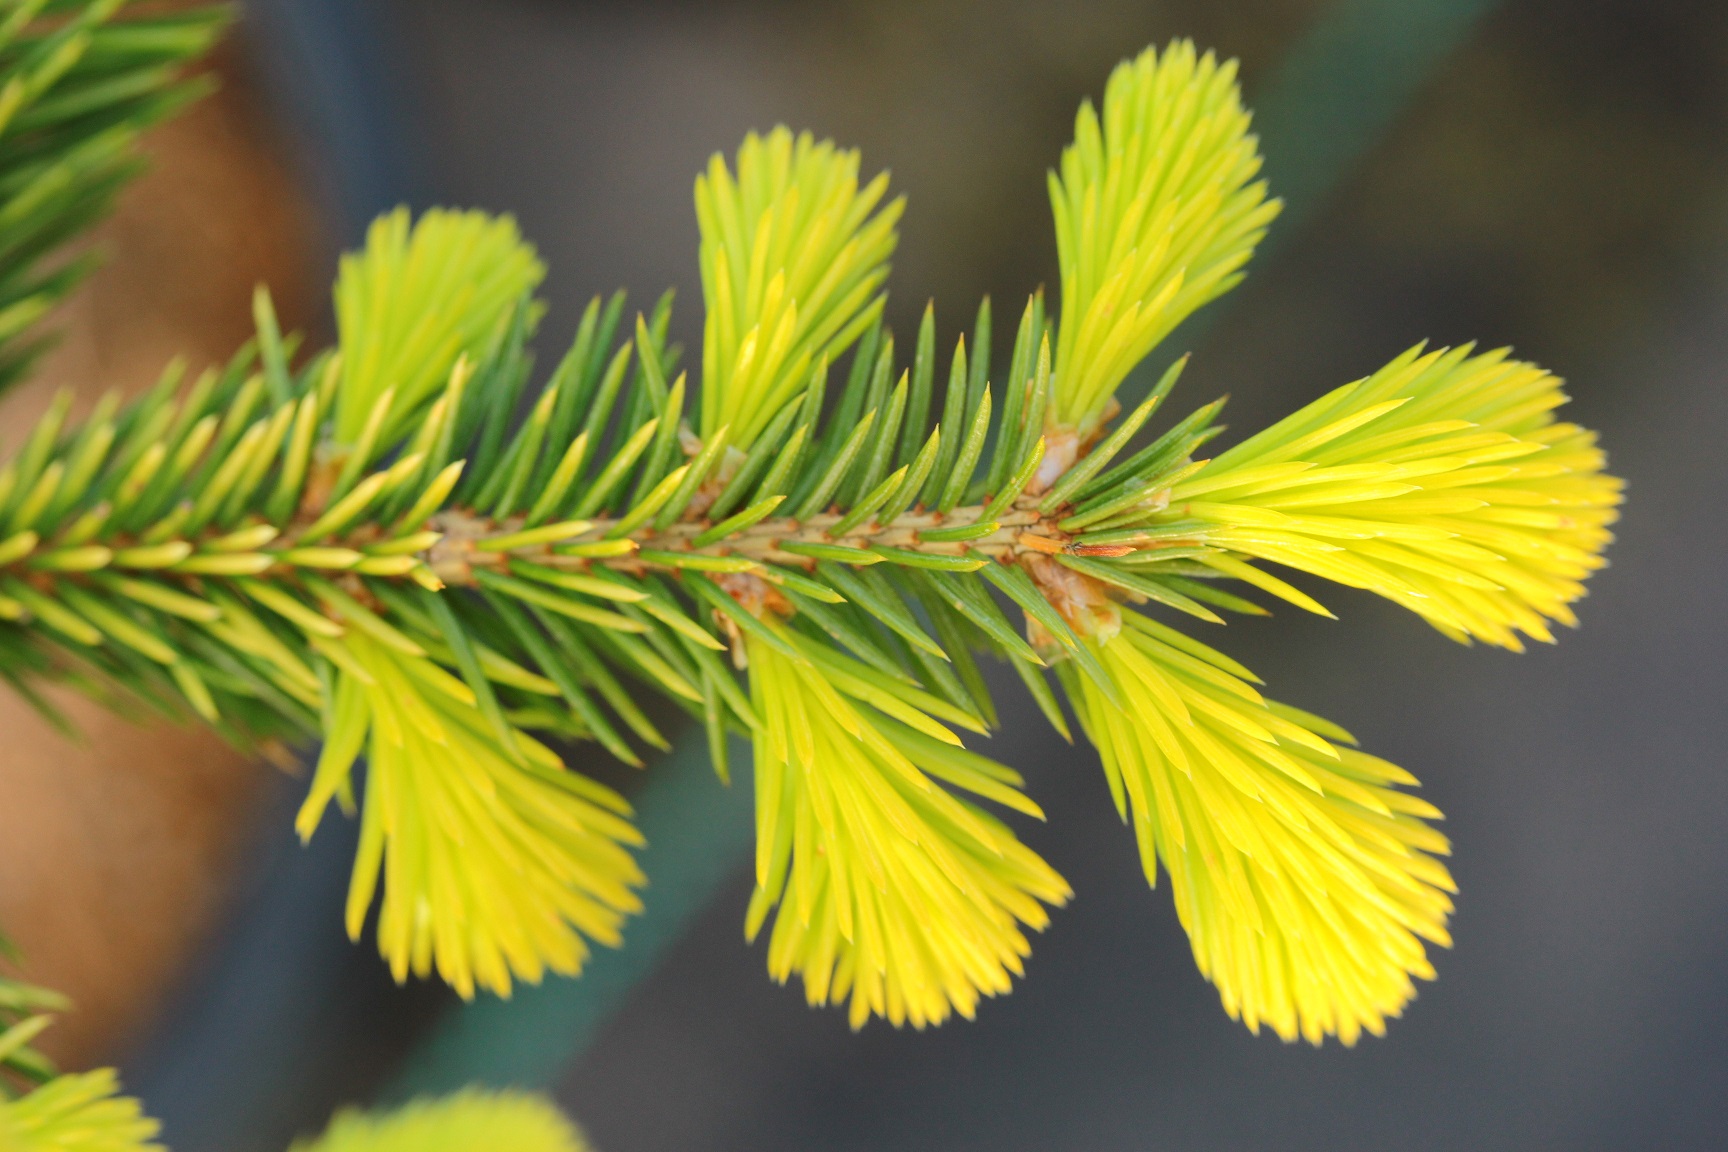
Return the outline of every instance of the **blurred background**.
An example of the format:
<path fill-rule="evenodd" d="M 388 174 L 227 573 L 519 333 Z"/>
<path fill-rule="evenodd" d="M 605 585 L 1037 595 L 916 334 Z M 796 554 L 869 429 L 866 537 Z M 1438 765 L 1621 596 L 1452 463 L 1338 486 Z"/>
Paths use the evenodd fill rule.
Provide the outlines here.
<path fill-rule="evenodd" d="M 1232 624 L 1224 644 L 1292 703 L 1335 719 L 1417 775 L 1446 816 L 1461 893 L 1453 948 L 1388 1038 L 1316 1050 L 1246 1033 L 1197 974 L 1165 891 L 1148 891 L 1090 751 L 1065 746 L 1030 709 L 1009 708 L 987 752 L 1023 770 L 1050 823 L 1021 831 L 1076 887 L 1012 995 L 933 1033 L 863 1030 L 771 983 L 739 931 L 750 885 L 735 841 L 741 806 L 698 773 L 670 821 L 705 848 L 693 881 L 668 871 L 645 949 L 579 985 L 464 1018 L 438 988 L 391 986 L 369 944 L 347 945 L 338 914 L 351 845 L 332 827 L 303 852 L 287 834 L 300 784 L 184 732 L 136 732 L 102 719 L 82 750 L 66 750 L 9 701 L 0 702 L 0 919 L 32 958 L 30 975 L 71 990 L 85 1009 L 53 1034 L 70 1064 L 117 1060 L 178 1151 L 279 1149 L 337 1106 L 431 1082 L 458 1036 L 471 1074 L 550 1085 L 605 1152 L 760 1150 L 1709 1149 L 1728 1147 L 1728 630 L 1728 468 L 1728 5 L 1688 0 L 755 0 L 627 5 L 557 0 L 252 0 L 216 68 L 223 93 L 156 137 L 154 169 L 101 237 L 111 263 L 73 307 L 53 382 L 142 386 L 172 351 L 212 360 L 245 336 L 248 285 L 269 280 L 286 314 L 322 337 L 335 254 L 390 204 L 452 203 L 515 213 L 550 263 L 545 352 L 563 344 L 589 295 L 623 285 L 643 307 L 669 283 L 680 292 L 674 330 L 693 348 L 701 331 L 691 179 L 710 153 L 781 121 L 854 144 L 910 198 L 888 312 L 904 339 L 930 297 L 948 346 L 987 292 L 1003 316 L 1057 275 L 1043 177 L 1116 60 L 1179 35 L 1240 59 L 1275 186 L 1292 204 L 1245 286 L 1168 346 L 1197 353 L 1180 387 L 1189 405 L 1230 393 L 1229 422 L 1249 431 L 1424 340 L 1510 345 L 1568 378 L 1574 419 L 1599 429 L 1630 494 L 1612 566 L 1593 581 L 1580 632 L 1526 655 L 1459 648 L 1388 604 L 1342 590 L 1325 595 L 1339 622 L 1292 613 Z M 47 399 L 38 387 L 0 409 L 7 430 Z"/>

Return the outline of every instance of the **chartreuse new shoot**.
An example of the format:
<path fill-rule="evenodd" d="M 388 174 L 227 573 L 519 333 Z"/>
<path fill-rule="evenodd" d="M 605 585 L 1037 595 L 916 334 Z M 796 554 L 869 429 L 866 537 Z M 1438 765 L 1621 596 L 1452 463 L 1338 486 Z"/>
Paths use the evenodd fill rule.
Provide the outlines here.
<path fill-rule="evenodd" d="M 532 249 L 521 242 L 513 220 L 469 213 L 432 210 L 413 223 L 404 208 L 376 219 L 362 251 L 343 257 L 334 300 L 342 357 L 331 427 L 332 440 L 342 446 L 385 448 L 397 442 L 399 426 L 437 396 L 459 356 L 495 339 L 504 320 L 543 279 L 544 268 Z M 278 379 L 273 389 L 277 399 L 286 396 L 285 381 Z"/>
<path fill-rule="evenodd" d="M 1118 812 L 1134 826 L 1148 883 L 1156 884 L 1160 858 L 1201 971 L 1218 985 L 1227 1011 L 1256 1029 L 1263 1022 L 1286 1038 L 1299 1034 L 1315 1042 L 1333 1032 L 1350 1044 L 1364 1028 L 1376 1034 L 1413 994 L 1411 976 L 1433 977 L 1421 941 L 1445 944 L 1452 881 L 1433 855 L 1447 852 L 1446 839 L 1422 822 L 1440 815 L 1431 805 L 1392 786 L 1416 783 L 1403 769 L 1350 748 L 1347 733 L 1261 696 L 1235 662 L 1143 616 L 1128 612 L 1117 636 L 1096 636 L 1096 655 L 1124 702 L 1118 706 L 1084 673 L 1063 678 L 1087 732 L 1099 749 Z"/>
<path fill-rule="evenodd" d="M 579 1131 L 548 1101 L 537 1095 L 515 1092 L 488 1092 L 470 1089 L 442 1099 L 419 1099 L 391 1113 L 371 1114 L 350 1110 L 339 1113 L 318 1139 L 297 1142 L 288 1152 L 488 1152 L 505 1149 L 511 1152 L 587 1152 L 590 1147 Z"/>
<path fill-rule="evenodd" d="M 592 303 L 547 373 L 532 371 L 541 264 L 508 220 L 455 212 L 386 216 L 341 267 L 336 348 L 302 355 L 260 294 L 258 338 L 226 366 L 75 420 L 53 407 L 0 476 L 0 673 L 31 694 L 48 678 L 171 715 L 197 713 L 243 746 L 323 742 L 298 827 L 311 836 L 333 803 L 362 821 L 347 916 L 353 934 L 379 903 L 378 944 L 398 978 L 434 971 L 465 995 L 579 970 L 591 946 L 624 939 L 642 886 L 628 804 L 563 760 L 571 741 L 592 741 L 630 765 L 669 745 L 673 709 L 698 720 L 723 780 L 730 735 L 752 740 L 758 843 L 747 934 L 766 932 L 770 974 L 800 978 L 811 1003 L 847 1002 L 852 1022 L 936 1024 L 1008 989 L 1069 885 L 1018 839 L 1013 824 L 1042 815 L 1017 774 L 964 746 L 997 724 L 981 656 L 1007 662 L 1058 731 L 1071 735 L 1059 691 L 1099 750 L 1119 813 L 1135 827 L 1148 880 L 1167 872 L 1198 962 L 1232 1014 L 1287 1038 L 1377 1034 L 1433 972 L 1426 945 L 1447 943 L 1446 844 L 1407 772 L 1361 752 L 1338 726 L 1262 696 L 1251 673 L 1169 622 L 1259 612 L 1255 590 L 1320 611 L 1275 565 L 1391 596 L 1455 637 L 1512 646 L 1564 622 L 1607 541 L 1619 494 L 1589 433 L 1553 420 L 1557 382 L 1499 354 L 1415 352 L 1211 458 L 1219 403 L 1156 421 L 1186 361 L 1124 413 L 1117 389 L 1180 320 L 1234 285 L 1273 216 L 1232 69 L 1180 42 L 1121 65 L 1051 179 L 1062 295 L 1029 299 L 993 375 L 993 316 L 986 302 L 964 339 L 940 340 L 934 308 L 903 344 L 880 321 L 900 205 L 851 153 L 780 128 L 712 161 L 695 186 L 705 313 L 697 382 L 670 338 L 671 295 L 638 312 L 619 295 Z"/>
<path fill-rule="evenodd" d="M 888 257 L 894 249 L 903 200 L 880 204 L 888 186 L 884 173 L 861 189 L 858 184 L 859 155 L 780 127 L 765 136 L 749 135 L 738 153 L 736 176 L 718 154 L 696 182 L 695 201 L 701 236 L 700 263 L 707 310 L 704 332 L 700 433 L 707 440 L 729 426 L 734 446 L 755 441 L 773 415 L 806 386 L 812 369 L 841 354 L 881 312 Z"/>
<path fill-rule="evenodd" d="M 17 1100 L 0 1099 L 0 1147 L 12 1152 L 163 1152 L 153 1140 L 161 1125 L 144 1114 L 138 1100 L 118 1095 L 118 1082 L 111 1068 L 91 1072 L 61 1075 Z"/>
<path fill-rule="evenodd" d="M 1576 626 L 1570 604 L 1584 594 L 1583 581 L 1602 564 L 1623 485 L 1601 471 L 1606 461 L 1593 433 L 1552 416 L 1566 400 L 1557 378 L 1534 365 L 1509 359 L 1503 350 L 1478 355 L 1468 347 L 1438 351 L 1410 350 L 1365 380 L 1345 386 L 1212 460 L 1174 488 L 1163 520 L 1191 519 L 1203 525 L 1203 538 L 1242 565 L 1247 557 L 1270 561 L 1381 594 L 1419 614 L 1448 636 L 1522 650 L 1519 634 L 1552 643 L 1551 621 Z"/>
<path fill-rule="evenodd" d="M 1262 165 L 1237 88 L 1235 62 L 1218 63 L 1210 53 L 1199 57 L 1190 43 L 1178 41 L 1161 57 L 1151 50 L 1115 69 L 1105 88 L 1102 118 L 1088 100 L 1077 115 L 1074 140 L 1049 178 L 1061 272 L 1062 321 L 1056 346 L 1057 388 L 1052 402 L 1050 428 L 1091 436 L 1108 413 L 1115 390 L 1127 374 L 1190 313 L 1240 283 L 1246 263 L 1281 206 L 1255 178 Z M 1051 475 L 1073 463 L 1070 454 Z"/>
<path fill-rule="evenodd" d="M 764 723 L 757 733 L 755 788 L 758 808 L 757 887 L 750 906 L 748 932 L 754 936 L 775 904 L 779 906 L 768 949 L 770 971 L 779 981 L 798 971 L 812 1005 L 851 998 L 850 1020 L 859 1027 L 873 1014 L 919 1027 L 944 1021 L 952 1009 L 971 1019 L 980 996 L 1007 992 L 1030 950 L 1020 925 L 1041 929 L 1049 922 L 1043 903 L 1061 904 L 1071 893 L 1066 883 L 997 819 L 949 790 L 944 783 L 1038 818 L 1040 810 L 1021 793 L 1018 775 L 961 747 L 961 740 L 935 716 L 972 729 L 982 726 L 944 702 L 833 651 L 820 640 L 770 625 L 745 641 L 754 703 Z"/>

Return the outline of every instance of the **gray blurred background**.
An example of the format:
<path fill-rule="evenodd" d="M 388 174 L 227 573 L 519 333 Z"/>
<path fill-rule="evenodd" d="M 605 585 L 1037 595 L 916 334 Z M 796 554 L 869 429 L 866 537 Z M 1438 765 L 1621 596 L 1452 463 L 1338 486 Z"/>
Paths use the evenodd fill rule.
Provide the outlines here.
<path fill-rule="evenodd" d="M 1707 1149 L 1728 1148 L 1728 723 L 1728 613 L 1721 594 L 1728 567 L 1728 5 L 1698 0 L 1513 0 L 1494 6 L 1424 80 L 1383 139 L 1285 231 L 1211 327 L 1177 334 L 1198 355 L 1180 385 L 1184 409 L 1228 391 L 1230 424 L 1250 431 L 1420 341 L 1510 344 L 1569 379 L 1572 418 L 1602 430 L 1614 470 L 1631 481 L 1620 540 L 1582 607 L 1583 629 L 1529 655 L 1464 649 L 1370 596 L 1327 590 L 1336 623 L 1289 611 L 1209 637 L 1262 674 L 1280 698 L 1345 723 L 1373 750 L 1411 768 L 1446 815 L 1462 897 L 1439 975 L 1384 1039 L 1316 1050 L 1251 1035 L 1227 1018 L 1194 967 L 1165 891 L 1148 891 L 1090 751 L 1061 744 L 1031 709 L 1011 704 L 987 752 L 1024 770 L 1050 824 L 1021 829 L 1079 893 L 1035 946 L 1026 980 L 979 1016 L 923 1035 L 872 1024 L 861 1033 L 766 978 L 763 952 L 740 938 L 749 878 L 738 870 L 557 1081 L 557 1094 L 605 1152 L 761 1150 Z M 1004 315 L 1057 275 L 1043 177 L 1069 136 L 1075 107 L 1122 57 L 1181 34 L 1241 60 L 1250 103 L 1334 4 L 1323 0 L 825 0 L 605 5 L 564 0 L 395 0 L 358 34 L 375 90 L 332 114 L 389 106 L 394 175 L 371 193 L 515 212 L 550 264 L 547 348 L 564 340 L 589 295 L 623 285 L 640 301 L 677 285 L 676 330 L 692 348 L 701 329 L 691 179 L 710 153 L 781 121 L 854 144 L 911 199 L 891 287 L 890 319 L 906 338 L 930 296 L 947 346 L 986 292 Z M 437 992 L 391 990 L 363 947 L 350 952 L 342 1011 L 326 1025 L 316 1072 L 288 1086 L 254 1136 L 264 1148 L 381 1082 L 445 1006 Z M 338 238 L 351 237 L 355 194 L 313 145 L 301 164 Z M 281 78 L 283 1 L 254 6 L 252 57 L 277 75 L 285 118 L 308 115 Z M 141 1078 L 174 1084 L 161 1037 L 138 1057 Z"/>

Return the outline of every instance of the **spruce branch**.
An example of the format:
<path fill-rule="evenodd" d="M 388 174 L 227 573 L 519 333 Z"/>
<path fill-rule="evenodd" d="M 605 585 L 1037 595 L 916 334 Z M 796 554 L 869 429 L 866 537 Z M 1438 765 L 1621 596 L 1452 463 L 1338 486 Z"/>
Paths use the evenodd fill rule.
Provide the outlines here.
<path fill-rule="evenodd" d="M 213 6 L 142 18 L 126 14 L 127 0 L 21 0 L 0 8 L 0 390 L 16 382 L 48 344 L 31 329 L 95 267 L 91 254 L 65 259 L 63 247 L 108 215 L 117 193 L 140 169 L 139 135 L 209 89 L 207 78 L 181 79 L 182 66 L 206 52 L 228 20 L 227 9 Z"/>
<path fill-rule="evenodd" d="M 977 657 L 1007 660 L 1065 738 L 1058 687 L 1099 749 L 1120 814 L 1134 824 L 1149 882 L 1162 860 L 1199 962 L 1232 1014 L 1287 1038 L 1378 1033 L 1432 971 L 1423 942 L 1444 943 L 1451 882 L 1409 774 L 1357 751 L 1340 727 L 1261 696 L 1250 672 L 1150 614 L 1264 613 L 1242 590 L 1320 606 L 1260 564 L 1276 563 L 1391 596 L 1454 636 L 1510 645 L 1564 621 L 1605 544 L 1619 494 L 1589 433 L 1553 421 L 1557 382 L 1500 354 L 1414 352 L 1211 459 L 1219 402 L 1157 427 L 1183 362 L 1119 421 L 1114 390 L 1181 317 L 1234 284 L 1271 215 L 1230 69 L 1180 43 L 1121 66 L 1053 181 L 1064 289 L 1058 318 L 1035 293 L 1021 312 L 1005 374 L 992 378 L 988 302 L 939 372 L 937 314 L 928 308 L 906 358 L 879 316 L 898 208 L 881 177 L 859 190 L 856 155 L 782 130 L 746 140 L 733 168 L 717 156 L 696 186 L 706 317 L 699 398 L 669 341 L 670 294 L 644 315 L 596 298 L 538 392 L 530 388 L 540 262 L 509 221 L 471 213 L 391 214 L 340 271 L 338 346 L 296 361 L 262 294 L 256 343 L 187 386 L 172 370 L 153 393 L 72 424 L 54 407 L 0 475 L 0 672 L 32 693 L 43 678 L 209 721 L 242 746 L 324 741 L 298 830 L 310 837 L 333 801 L 362 820 L 346 920 L 353 936 L 379 900 L 379 945 L 398 980 L 435 971 L 465 996 L 580 969 L 592 943 L 617 944 L 641 883 L 625 800 L 567 765 L 553 744 L 589 738 L 632 764 L 669 741 L 639 702 L 650 690 L 702 722 L 721 778 L 728 732 L 753 740 L 759 846 L 748 933 L 767 927 L 770 974 L 800 977 L 813 1004 L 850 1000 L 850 1019 L 935 1024 L 1005 990 L 1069 885 L 985 805 L 1040 816 L 1017 774 L 962 746 L 998 716 Z"/>

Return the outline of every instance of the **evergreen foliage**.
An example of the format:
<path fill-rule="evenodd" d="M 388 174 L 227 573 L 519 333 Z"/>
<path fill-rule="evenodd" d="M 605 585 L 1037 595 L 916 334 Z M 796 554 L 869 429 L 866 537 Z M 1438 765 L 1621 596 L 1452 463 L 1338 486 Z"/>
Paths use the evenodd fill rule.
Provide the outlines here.
<path fill-rule="evenodd" d="M 50 990 L 34 986 L 0 974 L 0 1100 L 9 1097 L 18 1087 L 46 1083 L 56 1075 L 55 1065 L 31 1046 L 32 1041 L 54 1022 L 52 1013 L 63 1011 L 70 1006 L 64 997 Z M 0 934 L 0 960 L 15 963 L 20 959 L 10 942 Z"/>
<path fill-rule="evenodd" d="M 702 238 L 701 255 L 706 311 L 700 431 L 710 441 L 731 428 L 731 443 L 746 450 L 784 403 L 803 388 L 814 366 L 839 356 L 880 313 L 885 297 L 880 293 L 904 200 L 897 199 L 876 211 L 888 186 L 885 173 L 858 188 L 859 155 L 780 127 L 763 137 L 749 135 L 738 153 L 736 179 L 718 154 L 697 181 L 695 199 Z"/>
<path fill-rule="evenodd" d="M 1063 282 L 1059 321 L 1034 294 L 994 375 L 988 301 L 940 373 L 934 308 L 905 355 L 880 317 L 898 210 L 881 176 L 859 187 L 857 155 L 779 129 L 712 163 L 695 185 L 706 314 L 699 401 L 669 340 L 670 294 L 642 314 L 596 298 L 541 387 L 531 387 L 541 264 L 508 219 L 447 212 L 387 215 L 340 269 L 336 347 L 300 357 L 260 293 L 257 338 L 224 366 L 75 420 L 57 403 L 0 473 L 0 672 L 44 708 L 37 685 L 60 679 L 117 705 L 203 719 L 241 747 L 323 744 L 298 829 L 309 838 L 333 801 L 362 820 L 346 921 L 355 938 L 379 901 L 378 944 L 398 979 L 436 972 L 465 996 L 580 970 L 592 944 L 618 945 L 641 898 L 629 804 L 562 758 L 583 739 L 636 766 L 669 739 L 639 701 L 652 691 L 700 722 L 723 781 L 729 732 L 753 740 L 758 842 L 748 933 L 767 926 L 770 974 L 801 977 L 811 1003 L 850 1000 L 851 1019 L 933 1024 L 1006 990 L 1069 885 L 1018 839 L 1001 810 L 1041 818 L 1018 774 L 962 746 L 997 723 L 979 657 L 1009 662 L 1053 726 L 1069 737 L 1062 696 L 1098 748 L 1120 813 L 1135 829 L 1149 882 L 1162 860 L 1198 961 L 1232 1014 L 1287 1038 L 1377 1034 L 1433 972 L 1423 942 L 1445 944 L 1452 883 L 1410 774 L 1360 751 L 1338 726 L 1260 696 L 1251 672 L 1153 616 L 1259 612 L 1252 589 L 1318 610 L 1311 597 L 1257 565 L 1269 562 L 1387 595 L 1460 640 L 1550 639 L 1604 548 L 1620 493 L 1589 433 L 1551 419 L 1563 397 L 1552 376 L 1499 354 L 1413 352 L 1210 460 L 1219 402 L 1154 430 L 1183 361 L 1121 420 L 1116 390 L 1179 320 L 1232 286 L 1274 214 L 1230 67 L 1182 42 L 1121 65 L 1050 180 Z M 333 1129 L 330 1148 L 367 1147 L 358 1119 Z"/>
<path fill-rule="evenodd" d="M 139 170 L 138 135 L 204 91 L 204 79 L 179 79 L 179 66 L 207 50 L 227 20 L 219 7 L 120 19 L 127 0 L 10 0 L 0 8 L 0 306 L 0 390 L 17 381 L 46 344 L 28 331 L 92 269 L 91 257 L 63 259 L 62 248 L 109 212 L 116 191 Z"/>
<path fill-rule="evenodd" d="M 1179 40 L 1162 56 L 1149 52 L 1113 72 L 1104 95 L 1102 122 L 1089 100 L 1083 103 L 1076 120 L 1075 137 L 1049 181 L 1062 274 L 1063 323 L 1058 334 L 1053 424 L 1089 432 L 1096 428 L 1116 387 L 1152 348 L 1198 307 L 1233 288 L 1281 203 L 1267 200 L 1265 181 L 1253 182 L 1262 164 L 1235 84 L 1236 62 L 1218 63 L 1210 52 L 1199 57 L 1190 43 Z"/>
<path fill-rule="evenodd" d="M 164 1152 L 153 1140 L 160 1128 L 156 1121 L 144 1115 L 137 1100 L 118 1095 L 118 1080 L 110 1068 L 91 1072 L 58 1076 L 19 1100 L 0 1103 L 0 1147 L 10 1152 Z"/>
<path fill-rule="evenodd" d="M 549 1102 L 538 1096 L 513 1092 L 488 1092 L 470 1089 L 442 1099 L 417 1100 L 392 1113 L 372 1115 L 350 1110 L 336 1115 L 326 1132 L 316 1140 L 297 1142 L 289 1152 L 484 1152 L 495 1148 L 514 1152 L 586 1152 L 589 1146 L 572 1124 Z"/>

